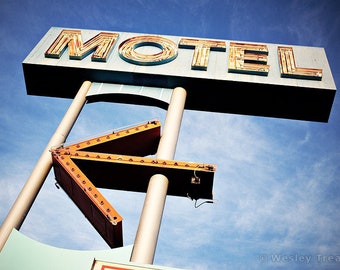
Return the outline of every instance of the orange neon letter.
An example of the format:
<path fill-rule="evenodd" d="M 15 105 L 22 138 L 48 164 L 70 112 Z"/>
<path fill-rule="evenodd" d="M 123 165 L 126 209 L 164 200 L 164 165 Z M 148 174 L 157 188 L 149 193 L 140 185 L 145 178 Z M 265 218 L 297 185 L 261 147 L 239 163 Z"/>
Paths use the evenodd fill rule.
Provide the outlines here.
<path fill-rule="evenodd" d="M 173 61 L 177 57 L 178 51 L 176 43 L 166 38 L 158 36 L 138 36 L 126 40 L 120 44 L 119 49 L 119 54 L 122 59 L 132 64 L 149 66 L 152 65 L 159 65 L 167 63 Z M 136 51 L 136 49 L 144 46 L 151 46 L 159 48 L 161 52 L 153 54 L 146 54 Z"/>
<path fill-rule="evenodd" d="M 50 58 L 60 58 L 63 53 L 68 46 L 69 52 L 69 59 L 75 59 L 80 60 L 84 58 L 91 53 L 94 52 L 92 56 L 92 61 L 106 62 L 118 38 L 119 34 L 115 33 L 100 32 L 100 33 L 83 44 L 82 39 L 81 30 L 62 30 L 58 37 L 55 40 L 45 53 L 45 57 Z"/>
<path fill-rule="evenodd" d="M 287 47 L 279 46 L 278 48 L 279 66 L 280 64 L 281 77 L 286 78 L 308 79 L 309 80 L 321 80 L 322 78 L 322 69 L 304 68 L 297 67 L 295 61 L 293 49 L 292 47 Z"/>
<path fill-rule="evenodd" d="M 194 39 L 182 38 L 179 43 L 179 48 L 195 49 L 194 50 L 194 54 L 192 60 L 191 69 L 196 70 L 207 70 L 208 63 L 210 50 L 213 51 L 226 51 L 226 45 L 224 41 L 216 41 L 206 40 Z"/>
<path fill-rule="evenodd" d="M 257 44 L 253 44 L 239 43 L 231 42 L 230 45 L 229 56 L 228 71 L 235 73 L 241 73 L 267 76 L 269 71 L 269 65 L 267 65 L 267 61 L 268 49 L 266 45 Z"/>

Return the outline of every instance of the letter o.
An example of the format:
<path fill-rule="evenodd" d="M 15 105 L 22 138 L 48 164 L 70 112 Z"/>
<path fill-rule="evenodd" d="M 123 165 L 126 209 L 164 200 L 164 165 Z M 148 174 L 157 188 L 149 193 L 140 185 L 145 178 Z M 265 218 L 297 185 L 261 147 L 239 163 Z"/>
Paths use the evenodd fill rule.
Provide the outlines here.
<path fill-rule="evenodd" d="M 178 49 L 176 43 L 168 39 L 162 37 L 156 36 L 138 36 L 126 40 L 119 45 L 119 56 L 124 60 L 132 64 L 149 66 L 152 65 L 159 65 L 170 62 L 176 58 L 178 54 Z M 136 51 L 136 49 L 143 46 L 154 46 L 160 48 L 161 52 L 153 54 L 142 54 Z"/>

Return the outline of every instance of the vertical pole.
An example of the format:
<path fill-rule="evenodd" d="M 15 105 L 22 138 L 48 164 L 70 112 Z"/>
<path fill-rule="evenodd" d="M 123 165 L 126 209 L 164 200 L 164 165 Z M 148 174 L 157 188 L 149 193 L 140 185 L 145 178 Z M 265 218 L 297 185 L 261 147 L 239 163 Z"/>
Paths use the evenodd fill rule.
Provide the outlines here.
<path fill-rule="evenodd" d="M 64 143 L 76 120 L 86 101 L 86 96 L 88 91 L 91 86 L 91 82 L 85 80 L 59 125 L 46 147 L 43 151 L 30 176 L 22 189 L 4 221 L 3 222 L 0 229 L 0 251 L 1 251 L 7 240 L 13 228 L 20 229 L 22 224 L 42 186 L 52 166 L 52 159 L 50 149 L 63 143 Z"/>
<path fill-rule="evenodd" d="M 165 203 L 168 186 L 168 179 L 163 175 L 157 174 L 151 177 L 148 187 L 140 219 L 130 260 L 131 262 L 147 264 L 152 264 L 154 259 L 155 252 Z M 174 157 L 184 109 L 186 97 L 186 90 L 177 86 L 173 91 L 168 109 L 162 134 L 159 144 L 156 156 L 157 159 L 163 159 L 172 160 Z"/>

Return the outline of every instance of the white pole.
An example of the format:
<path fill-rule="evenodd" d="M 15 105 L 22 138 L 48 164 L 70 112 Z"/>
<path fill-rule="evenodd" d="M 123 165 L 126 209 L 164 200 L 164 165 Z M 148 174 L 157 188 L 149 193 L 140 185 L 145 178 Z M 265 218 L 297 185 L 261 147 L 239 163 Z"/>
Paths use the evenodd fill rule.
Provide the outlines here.
<path fill-rule="evenodd" d="M 162 217 L 165 204 L 168 185 L 168 179 L 163 175 L 157 174 L 152 176 L 149 183 L 143 208 L 140 219 L 130 260 L 132 262 L 146 264 L 151 264 L 153 263 Z M 184 109 L 186 97 L 186 90 L 177 86 L 173 91 L 168 109 L 162 134 L 159 144 L 156 156 L 157 159 L 163 159 L 172 160 L 174 157 Z"/>
<path fill-rule="evenodd" d="M 9 212 L 6 218 L 3 222 L 0 229 L 0 251 L 1 251 L 7 240 L 13 228 L 20 229 L 21 226 L 44 182 L 52 166 L 52 159 L 50 149 L 63 143 L 64 143 L 86 101 L 86 96 L 88 91 L 91 86 L 91 82 L 85 80 L 59 125 L 40 157 L 30 176 L 21 191 Z"/>

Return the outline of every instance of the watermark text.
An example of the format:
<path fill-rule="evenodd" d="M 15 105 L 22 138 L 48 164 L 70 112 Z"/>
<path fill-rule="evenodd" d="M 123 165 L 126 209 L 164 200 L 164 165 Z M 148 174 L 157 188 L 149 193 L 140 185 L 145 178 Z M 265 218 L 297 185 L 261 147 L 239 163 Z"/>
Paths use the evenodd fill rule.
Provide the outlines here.
<path fill-rule="evenodd" d="M 328 264 L 339 264 L 340 266 L 340 254 L 325 255 L 321 254 L 314 255 L 298 254 L 263 254 L 258 257 L 258 258 L 261 263 L 272 263 L 287 264 L 291 263 L 300 264 L 309 264 L 313 263 Z"/>

